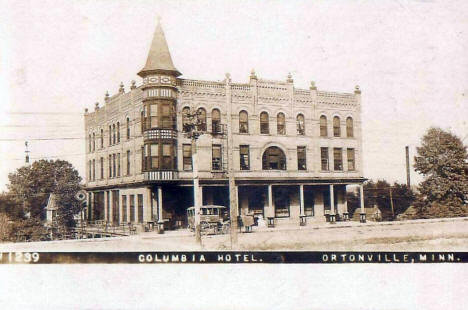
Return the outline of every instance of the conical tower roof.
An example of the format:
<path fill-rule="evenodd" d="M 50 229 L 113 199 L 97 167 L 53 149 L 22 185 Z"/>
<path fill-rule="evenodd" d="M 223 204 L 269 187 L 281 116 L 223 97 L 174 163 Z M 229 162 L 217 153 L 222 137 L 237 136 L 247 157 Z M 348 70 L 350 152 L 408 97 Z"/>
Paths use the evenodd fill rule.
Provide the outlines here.
<path fill-rule="evenodd" d="M 177 70 L 173 64 L 172 60 L 167 43 L 160 21 L 158 19 L 158 23 L 156 28 L 148 55 L 147 59 L 146 64 L 142 70 L 137 74 L 140 76 L 144 76 L 149 73 L 171 73 L 177 76 L 182 74 Z"/>

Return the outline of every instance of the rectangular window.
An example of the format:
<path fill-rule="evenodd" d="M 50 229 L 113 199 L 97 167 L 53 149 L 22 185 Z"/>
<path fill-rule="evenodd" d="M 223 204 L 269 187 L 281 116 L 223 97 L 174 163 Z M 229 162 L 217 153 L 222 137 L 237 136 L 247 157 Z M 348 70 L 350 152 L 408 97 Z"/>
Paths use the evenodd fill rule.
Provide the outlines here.
<path fill-rule="evenodd" d="M 91 160 L 89 160 L 88 165 L 88 181 L 91 181 L 92 179 L 92 164 Z"/>
<path fill-rule="evenodd" d="M 212 145 L 212 170 L 221 170 L 222 168 L 222 162 L 221 145 Z"/>
<path fill-rule="evenodd" d="M 322 147 L 321 150 L 321 170 L 324 171 L 328 171 L 329 169 L 329 159 L 328 148 L 326 147 Z"/>
<path fill-rule="evenodd" d="M 130 203 L 129 201 L 130 209 L 130 222 L 135 222 L 135 195 L 130 195 Z"/>
<path fill-rule="evenodd" d="M 350 171 L 354 171 L 356 169 L 355 164 L 355 153 L 354 149 L 347 149 L 347 154 L 348 170 Z"/>
<path fill-rule="evenodd" d="M 249 150 L 249 146 L 247 145 L 240 145 L 240 170 L 250 170 L 250 165 Z"/>
<path fill-rule="evenodd" d="M 150 169 L 159 169 L 159 151 L 158 144 L 147 144 L 147 155 L 150 156 Z"/>
<path fill-rule="evenodd" d="M 155 128 L 158 127 L 158 105 L 156 104 L 151 104 L 150 107 L 149 116 L 150 114 L 150 122 L 151 122 L 150 126 L 151 128 Z"/>
<path fill-rule="evenodd" d="M 297 149 L 298 166 L 298 170 L 307 170 L 306 161 L 306 147 L 304 146 L 298 146 Z"/>
<path fill-rule="evenodd" d="M 161 116 L 162 128 L 173 128 L 172 123 L 172 106 L 169 104 L 162 104 L 161 107 Z"/>
<path fill-rule="evenodd" d="M 130 162 L 130 150 L 127 150 L 126 156 L 127 162 L 127 175 L 130 175 L 130 167 L 131 169 Z"/>
<path fill-rule="evenodd" d="M 342 151 L 342 148 L 334 148 L 333 152 L 334 162 L 334 170 L 337 171 L 342 171 L 343 169 Z"/>
<path fill-rule="evenodd" d="M 92 162 L 92 178 L 94 182 L 95 180 L 95 171 L 96 173 L 95 164 L 95 159 L 93 159 Z"/>
<path fill-rule="evenodd" d="M 163 147 L 162 152 L 162 160 L 163 158 L 162 167 L 164 169 L 173 169 L 172 161 L 173 157 L 172 155 L 173 145 L 171 144 L 165 143 L 161 146 Z"/>
<path fill-rule="evenodd" d="M 102 156 L 100 159 L 100 179 L 103 179 L 104 177 L 104 159 Z"/>
<path fill-rule="evenodd" d="M 146 159 L 145 147 L 141 147 L 141 166 L 142 172 L 146 170 L 146 164 L 147 166 Z"/>
<path fill-rule="evenodd" d="M 109 127 L 109 140 L 108 142 L 109 146 L 112 145 L 112 128 L 110 124 Z"/>
<path fill-rule="evenodd" d="M 143 196 L 142 194 L 138 194 L 137 196 L 138 210 L 138 221 L 139 223 L 143 223 L 143 212 L 144 208 L 143 207 Z"/>
<path fill-rule="evenodd" d="M 112 155 L 109 155 L 108 164 L 108 170 L 109 168 L 108 174 L 108 178 L 111 178 L 112 176 Z"/>
<path fill-rule="evenodd" d="M 112 176 L 115 177 L 116 175 L 116 154 L 113 154 L 112 157 L 112 164 L 113 162 L 112 169 Z"/>
<path fill-rule="evenodd" d="M 127 197 L 126 195 L 122 195 L 122 222 L 125 223 L 127 222 Z"/>
<path fill-rule="evenodd" d="M 120 178 L 121 174 L 121 162 L 120 157 L 121 157 L 120 155 L 122 154 L 118 153 L 117 156 L 117 176 L 119 176 Z"/>
<path fill-rule="evenodd" d="M 192 149 L 191 144 L 183 144 L 183 170 L 188 170 L 188 171 L 192 170 Z"/>

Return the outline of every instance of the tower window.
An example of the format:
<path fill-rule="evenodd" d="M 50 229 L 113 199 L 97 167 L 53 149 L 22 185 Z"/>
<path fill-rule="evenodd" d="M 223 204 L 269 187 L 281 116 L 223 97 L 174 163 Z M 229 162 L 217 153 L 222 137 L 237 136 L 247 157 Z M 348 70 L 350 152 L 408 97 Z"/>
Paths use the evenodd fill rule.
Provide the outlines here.
<path fill-rule="evenodd" d="M 104 177 L 104 159 L 102 156 L 100 159 L 100 179 L 103 179 Z"/>
<path fill-rule="evenodd" d="M 117 143 L 120 143 L 120 124 L 121 123 L 117 122 Z"/>
<path fill-rule="evenodd" d="M 113 144 L 116 144 L 116 127 L 114 123 L 112 126 L 113 133 L 113 137 L 112 140 Z"/>
<path fill-rule="evenodd" d="M 131 162 L 130 158 L 131 154 L 130 150 L 127 150 L 126 154 L 127 164 L 127 175 L 130 175 Z"/>
<path fill-rule="evenodd" d="M 103 148 L 104 146 L 104 132 L 102 128 L 100 131 L 101 136 L 100 137 L 100 147 Z"/>

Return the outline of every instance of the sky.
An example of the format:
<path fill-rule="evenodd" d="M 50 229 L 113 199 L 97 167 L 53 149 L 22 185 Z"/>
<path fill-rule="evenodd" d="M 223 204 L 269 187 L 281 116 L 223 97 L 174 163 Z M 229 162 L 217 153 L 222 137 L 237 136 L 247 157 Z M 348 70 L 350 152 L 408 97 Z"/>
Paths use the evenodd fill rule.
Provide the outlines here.
<path fill-rule="evenodd" d="M 183 74 L 182 78 L 210 80 L 223 80 L 226 72 L 230 73 L 234 82 L 247 82 L 253 67 L 259 78 L 285 80 L 290 71 L 296 87 L 307 89 L 314 80 L 319 90 L 352 92 L 356 84 L 362 88 L 362 109 L 364 178 L 406 182 L 405 145 L 410 147 L 411 162 L 422 136 L 431 125 L 452 131 L 468 144 L 468 2 L 460 1 L 203 1 L 2 1 L 0 16 L 0 191 L 5 189 L 9 174 L 24 164 L 24 142 L 28 140 L 32 160 L 61 158 L 70 161 L 85 176 L 84 108 L 93 109 L 95 101 L 103 104 L 105 92 L 116 93 L 122 81 L 128 90 L 131 80 L 142 81 L 136 74 L 144 65 L 158 17 L 160 16 L 175 66 Z M 411 175 L 413 183 L 421 181 L 422 177 L 412 170 Z"/>

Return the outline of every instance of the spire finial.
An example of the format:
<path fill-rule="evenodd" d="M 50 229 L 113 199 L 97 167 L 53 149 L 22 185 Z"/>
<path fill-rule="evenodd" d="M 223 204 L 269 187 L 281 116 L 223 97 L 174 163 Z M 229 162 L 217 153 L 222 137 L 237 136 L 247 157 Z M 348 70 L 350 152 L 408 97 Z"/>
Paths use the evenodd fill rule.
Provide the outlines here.
<path fill-rule="evenodd" d="M 256 72 L 255 74 L 255 69 L 253 69 L 251 70 L 250 79 L 257 79 Z"/>
<path fill-rule="evenodd" d="M 287 78 L 287 82 L 289 83 L 293 83 L 292 75 L 291 72 L 289 72 Z"/>

